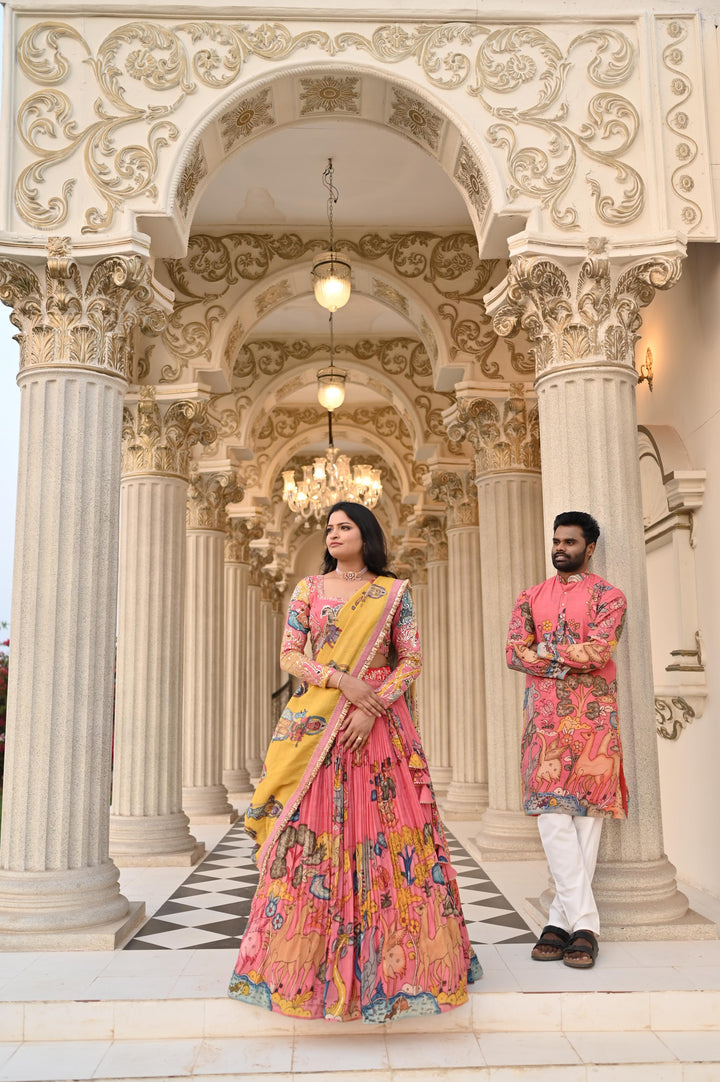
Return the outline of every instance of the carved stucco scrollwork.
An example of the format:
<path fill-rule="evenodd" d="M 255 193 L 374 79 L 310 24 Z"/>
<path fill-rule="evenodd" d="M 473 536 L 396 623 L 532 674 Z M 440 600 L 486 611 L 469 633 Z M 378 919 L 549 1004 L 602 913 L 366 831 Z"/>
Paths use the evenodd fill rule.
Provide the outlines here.
<path fill-rule="evenodd" d="M 634 348 L 642 324 L 641 309 L 650 304 L 656 291 L 670 288 L 681 277 L 682 257 L 679 245 L 667 253 L 661 251 L 644 257 L 615 257 L 604 238 L 591 238 L 584 260 L 569 259 L 563 265 L 544 255 L 525 254 L 512 257 L 504 289 L 497 293 L 492 303 L 493 324 L 499 336 L 512 336 L 522 327 L 535 346 L 536 375 L 541 375 L 545 370 L 585 362 L 633 366 Z"/>
<path fill-rule="evenodd" d="M 288 408 L 275 409 L 258 417 L 251 434 L 253 447 L 258 451 L 264 450 L 279 441 L 293 438 L 302 427 L 325 424 L 327 413 L 321 409 L 312 407 L 296 408 Z M 367 408 L 361 407 L 351 411 L 344 409 L 339 421 L 371 429 L 379 436 L 385 439 L 392 438 L 409 451 L 412 447 L 412 436 L 404 420 L 392 406 Z"/>
<path fill-rule="evenodd" d="M 225 562 L 250 564 L 250 541 L 261 539 L 263 532 L 262 527 L 256 522 L 245 519 L 229 519 L 226 528 L 225 551 Z"/>
<path fill-rule="evenodd" d="M 191 448 L 198 443 L 209 444 L 215 440 L 217 432 L 208 419 L 208 408 L 206 402 L 183 400 L 160 404 L 156 399 L 153 387 L 142 387 L 139 400 L 123 408 L 122 441 L 122 475 L 145 474 L 158 474 L 175 476 L 188 480 Z"/>
<path fill-rule="evenodd" d="M 473 472 L 470 468 L 450 471 L 442 469 L 431 469 L 427 495 L 432 501 L 446 505 L 448 510 L 447 529 L 469 526 L 478 525 L 478 496 Z"/>
<path fill-rule="evenodd" d="M 619 30 L 597 29 L 582 33 L 563 47 L 538 28 L 525 25 L 494 27 L 477 23 L 426 23 L 413 27 L 389 24 L 376 27 L 370 35 L 345 31 L 333 36 L 319 29 L 298 32 L 279 22 L 186 21 L 167 24 L 140 19 L 114 28 L 94 51 L 75 27 L 55 20 L 35 24 L 20 39 L 17 59 L 24 74 L 38 88 L 18 108 L 18 131 L 34 159 L 18 177 L 15 196 L 18 213 L 35 228 L 53 228 L 66 220 L 73 191 L 72 161 L 83 155 L 86 177 L 100 202 L 86 211 L 84 230 L 107 230 L 121 204 L 139 196 L 158 199 L 157 177 L 162 151 L 179 137 L 182 106 L 192 94 L 222 92 L 238 81 L 250 56 L 273 63 L 311 45 L 331 57 L 348 51 L 364 51 L 386 65 L 414 57 L 427 84 L 448 92 L 464 86 L 483 106 L 493 120 L 485 136 L 505 154 L 509 197 L 526 196 L 548 208 L 554 224 L 562 229 L 579 228 L 578 213 L 570 194 L 576 178 L 585 177 L 600 221 L 610 226 L 636 221 L 644 206 L 645 190 L 640 173 L 625 160 L 637 137 L 640 119 L 630 99 L 617 91 L 632 78 L 636 65 L 635 45 Z M 58 87 L 79 64 L 87 64 L 96 81 L 95 116 L 81 119 L 72 102 Z M 408 106 L 402 128 L 432 148 L 439 137 L 436 121 L 412 122 Z M 53 193 L 42 191 L 47 174 L 58 176 Z M 422 112 L 430 107 L 419 99 Z"/>
<path fill-rule="evenodd" d="M 692 168 L 698 157 L 698 142 L 690 135 L 691 119 L 688 103 L 694 92 L 693 82 L 686 68 L 686 48 L 684 44 L 690 45 L 688 27 L 684 20 L 674 19 L 664 25 L 669 42 L 662 50 L 662 63 L 668 74 L 670 96 L 673 103 L 666 111 L 665 122 L 669 130 L 675 137 L 674 153 L 677 164 L 671 175 L 670 182 L 673 191 L 683 204 L 680 216 L 685 230 L 690 233 L 698 229 L 703 217 L 701 206 L 691 197 L 696 183 Z"/>
<path fill-rule="evenodd" d="M 244 497 L 244 489 L 240 483 L 234 470 L 224 469 L 212 472 L 202 472 L 193 466 L 190 473 L 186 510 L 186 528 L 191 529 L 207 529 L 225 532 L 227 518 L 226 509 L 228 503 L 241 501 Z"/>
<path fill-rule="evenodd" d="M 89 265 L 74 258 L 69 237 L 52 237 L 48 239 L 46 267 L 38 273 L 31 267 L 16 259 L 0 256 L 0 300 L 12 307 L 11 321 L 20 333 L 16 337 L 20 346 L 20 367 L 55 365 L 75 366 L 103 371 L 130 379 L 134 328 L 140 325 L 147 334 L 159 334 L 167 319 L 166 304 L 157 295 L 148 261 L 138 255 L 111 255 Z"/>
<path fill-rule="evenodd" d="M 483 222 L 489 208 L 491 200 L 490 192 L 484 174 L 478 165 L 476 157 L 472 153 L 467 145 L 463 143 L 460 147 L 453 174 L 467 194 L 481 222 Z"/>
<path fill-rule="evenodd" d="M 540 467 L 539 421 L 537 403 L 528 405 L 522 384 L 512 384 L 506 399 L 500 401 L 487 398 L 459 398 L 456 408 L 446 413 L 446 424 L 449 436 L 459 441 L 468 440 L 474 448 L 477 478 L 489 473 L 507 470 L 539 471 Z"/>
<path fill-rule="evenodd" d="M 655 696 L 655 705 L 656 727 L 659 736 L 669 740 L 677 740 L 682 732 L 695 719 L 695 712 L 692 706 L 682 697 L 676 697 L 668 698 Z"/>

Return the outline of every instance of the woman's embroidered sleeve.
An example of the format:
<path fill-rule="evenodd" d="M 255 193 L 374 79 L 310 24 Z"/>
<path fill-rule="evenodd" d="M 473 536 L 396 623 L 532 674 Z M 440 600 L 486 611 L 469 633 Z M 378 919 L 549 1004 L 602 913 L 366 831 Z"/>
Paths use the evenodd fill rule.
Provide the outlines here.
<path fill-rule="evenodd" d="M 604 668 L 610 659 L 622 632 L 626 611 L 626 600 L 622 592 L 616 588 L 603 586 L 596 607 L 594 617 L 588 626 L 587 639 L 581 642 L 571 643 L 566 642 L 545 644 L 546 657 L 567 666 L 577 672 L 589 672 Z"/>
<path fill-rule="evenodd" d="M 310 580 L 304 579 L 299 582 L 294 591 L 289 606 L 280 650 L 280 668 L 307 683 L 316 686 L 326 686 L 327 680 L 334 669 L 330 666 L 324 666 L 305 655 L 304 650 L 309 631 L 310 597 Z"/>
<path fill-rule="evenodd" d="M 420 674 L 422 666 L 422 656 L 419 636 L 410 589 L 406 587 L 400 603 L 393 619 L 391 637 L 397 656 L 397 664 L 388 677 L 376 691 L 387 708 L 407 691 Z"/>
<path fill-rule="evenodd" d="M 536 632 L 529 595 L 524 591 L 517 599 L 511 618 L 506 647 L 507 667 L 523 672 L 528 675 L 556 679 L 563 679 L 569 671 L 568 665 L 561 663 L 554 655 L 543 659 L 537 653 Z"/>

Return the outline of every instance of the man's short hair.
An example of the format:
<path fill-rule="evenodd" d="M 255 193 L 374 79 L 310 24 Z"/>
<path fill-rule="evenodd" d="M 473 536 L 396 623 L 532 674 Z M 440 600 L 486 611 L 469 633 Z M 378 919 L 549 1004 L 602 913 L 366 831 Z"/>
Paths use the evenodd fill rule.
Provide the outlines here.
<path fill-rule="evenodd" d="M 569 511 L 556 515 L 553 525 L 553 530 L 556 530 L 558 526 L 576 526 L 580 528 L 583 534 L 586 544 L 596 543 L 600 535 L 600 528 L 598 523 L 589 513 L 578 511 Z"/>

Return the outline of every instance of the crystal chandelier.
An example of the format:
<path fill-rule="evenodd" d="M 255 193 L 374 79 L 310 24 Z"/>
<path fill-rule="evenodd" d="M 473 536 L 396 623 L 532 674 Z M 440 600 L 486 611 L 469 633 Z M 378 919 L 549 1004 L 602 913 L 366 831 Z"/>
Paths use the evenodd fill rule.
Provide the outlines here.
<path fill-rule="evenodd" d="M 298 481 L 293 470 L 283 471 L 283 498 L 292 512 L 306 519 L 314 515 L 319 521 L 334 503 L 344 501 L 361 503 L 370 508 L 374 507 L 382 494 L 382 484 L 379 470 L 365 464 L 352 465 L 348 454 L 338 454 L 334 446 L 332 435 L 332 413 L 328 411 L 329 445 L 324 457 L 316 457 L 312 465 L 302 466 L 302 478 Z"/>
<path fill-rule="evenodd" d="M 332 313 L 346 304 L 349 299 L 351 290 L 351 269 L 349 261 L 334 250 L 333 207 L 339 198 L 339 193 L 333 182 L 333 165 L 331 157 L 323 174 L 323 182 L 329 193 L 327 204 L 330 243 L 329 250 L 319 255 L 313 265 L 312 272 L 314 295 L 319 304 Z"/>

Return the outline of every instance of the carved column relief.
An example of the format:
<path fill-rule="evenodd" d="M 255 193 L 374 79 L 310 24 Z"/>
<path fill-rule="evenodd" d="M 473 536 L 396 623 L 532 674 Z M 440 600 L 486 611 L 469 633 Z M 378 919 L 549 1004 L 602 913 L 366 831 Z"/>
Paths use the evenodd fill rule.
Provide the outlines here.
<path fill-rule="evenodd" d="M 425 720 L 427 716 L 426 703 L 426 694 L 428 683 L 426 643 L 428 616 L 428 577 L 426 557 L 426 546 L 423 539 L 413 536 L 408 536 L 399 544 L 398 557 L 393 566 L 397 574 L 409 578 L 415 615 L 418 625 L 423 656 L 423 668 L 419 678 L 414 685 L 416 715 L 416 724 L 425 732 Z"/>
<path fill-rule="evenodd" d="M 423 695 L 421 720 L 421 734 L 436 793 L 440 796 L 445 796 L 452 779 L 450 733 L 448 652 L 448 544 L 443 515 L 425 515 L 417 522 L 417 529 L 426 544 L 426 569 L 427 581 L 425 605 L 422 615 L 421 638 L 423 653 Z"/>
<path fill-rule="evenodd" d="M 123 942 L 142 921 L 144 905 L 129 902 L 119 893 L 117 869 L 108 856 L 108 832 L 118 557 L 118 517 L 122 408 L 134 326 L 143 322 L 158 329 L 160 313 L 148 265 L 139 254 L 114 255 L 86 264 L 75 258 L 67 238 L 50 238 L 46 256 L 34 253 L 21 263 L 14 252 L 0 255 L 0 298 L 13 309 L 11 319 L 19 331 L 21 407 L 18 493 L 12 616 L 14 656 L 9 685 L 0 862 L 0 948 L 5 949 L 80 949 L 91 944 L 109 949 Z"/>
<path fill-rule="evenodd" d="M 535 346 L 546 538 L 556 513 L 571 508 L 587 509 L 598 518 L 602 531 L 593 569 L 623 589 L 628 599 L 628 617 L 617 652 L 620 723 L 631 802 L 628 823 L 606 823 L 595 890 L 606 933 L 620 937 L 658 934 L 658 925 L 669 925 L 687 914 L 687 899 L 677 891 L 673 869 L 663 851 L 651 664 L 642 509 L 636 433 L 634 347 L 641 324 L 641 310 L 653 300 L 656 290 L 670 288 L 679 278 L 684 251 L 680 243 L 664 242 L 633 249 L 592 238 L 587 249 L 543 246 L 522 233 L 511 247 L 511 263 L 506 284 L 487 299 L 497 331 L 505 336 L 524 326 Z"/>
<path fill-rule="evenodd" d="M 227 790 L 222 782 L 224 661 L 224 550 L 227 503 L 241 500 L 244 494 L 230 466 L 216 466 L 203 471 L 195 469 L 191 472 L 186 511 L 187 541 L 185 648 L 183 695 L 183 806 L 193 822 L 233 822 L 238 815 L 227 801 Z"/>
<path fill-rule="evenodd" d="M 537 404 L 527 400 L 522 383 L 505 389 L 461 384 L 456 389 L 457 405 L 444 414 L 450 440 L 469 441 L 475 453 L 482 587 L 482 605 L 488 769 L 488 809 L 484 812 L 477 841 L 484 854 L 495 859 L 534 859 L 542 853 L 535 822 L 523 814 L 520 784 L 520 745 L 523 687 L 504 663 L 504 638 L 514 601 L 522 589 L 544 578 L 542 502 Z"/>
<path fill-rule="evenodd" d="M 450 739 L 452 779 L 442 808 L 448 818 L 476 818 L 487 805 L 487 748 L 485 726 L 485 695 L 482 659 L 483 645 L 477 492 L 472 469 L 456 470 L 433 468 L 431 472 L 429 498 L 447 507 L 448 577 L 448 651 Z"/>
<path fill-rule="evenodd" d="M 190 451 L 196 443 L 212 443 L 217 433 L 207 420 L 207 404 L 203 401 L 157 399 L 153 388 L 147 387 L 128 396 L 123 413 L 119 601 L 112 815 L 110 821 L 110 850 L 119 865 L 194 864 L 205 852 L 188 831 L 188 820 L 182 809 L 181 786 L 183 623 L 185 576 L 185 511 Z"/>
<path fill-rule="evenodd" d="M 250 542 L 262 536 L 262 530 L 255 522 L 245 519 L 231 519 L 228 524 L 225 541 L 225 627 L 223 781 L 231 797 L 247 793 L 250 787 L 250 776 L 245 763 L 246 741 L 245 729 L 247 712 L 246 657 L 249 641 L 254 637 L 254 628 L 248 621 L 248 595 L 250 568 Z"/>

